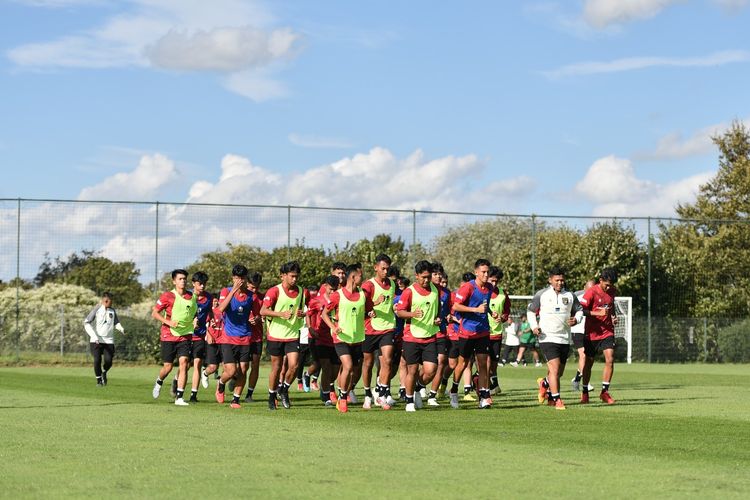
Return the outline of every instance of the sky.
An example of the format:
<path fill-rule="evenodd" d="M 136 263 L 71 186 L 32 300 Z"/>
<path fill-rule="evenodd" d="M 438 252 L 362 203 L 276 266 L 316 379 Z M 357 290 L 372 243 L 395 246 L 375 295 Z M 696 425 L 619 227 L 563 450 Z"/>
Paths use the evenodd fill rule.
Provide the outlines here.
<path fill-rule="evenodd" d="M 675 204 L 693 201 L 698 187 L 716 174 L 718 154 L 710 139 L 736 119 L 750 123 L 750 36 L 750 0 L 614 0 L 427 2 L 177 0 L 0 0 L 0 164 L 3 174 L 0 197 L 256 204 L 595 216 L 673 216 Z"/>

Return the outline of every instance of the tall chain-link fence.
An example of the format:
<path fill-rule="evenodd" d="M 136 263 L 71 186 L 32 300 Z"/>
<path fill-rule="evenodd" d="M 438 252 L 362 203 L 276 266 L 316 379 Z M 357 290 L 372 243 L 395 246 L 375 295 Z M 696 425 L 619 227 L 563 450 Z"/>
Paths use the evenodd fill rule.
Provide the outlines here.
<path fill-rule="evenodd" d="M 123 268 L 113 267 L 110 273 L 98 273 L 81 265 L 95 256 L 116 263 L 131 262 L 140 300 L 119 301 L 126 292 L 116 293 L 115 302 L 129 335 L 117 338 L 119 356 L 131 359 L 148 359 L 158 352 L 157 324 L 149 318 L 150 307 L 159 291 L 169 284 L 164 277 L 174 268 L 196 269 L 212 262 L 211 255 L 260 255 L 265 258 L 245 264 L 252 269 L 264 263 L 267 287 L 276 279 L 273 270 L 279 259 L 300 258 L 302 266 L 326 268 L 335 259 L 357 258 L 365 263 L 381 250 L 401 252 L 401 274 L 411 278 L 413 262 L 422 258 L 442 262 L 449 274 L 449 286 L 456 287 L 463 273 L 472 270 L 475 258 L 487 258 L 505 270 L 504 285 L 512 294 L 529 295 L 546 285 L 548 268 L 558 264 L 568 269 L 568 288 L 579 289 L 606 265 L 618 269 L 620 295 L 633 296 L 632 351 L 635 361 L 668 362 L 701 361 L 747 361 L 750 356 L 747 334 L 742 334 L 750 303 L 745 292 L 750 270 L 750 259 L 741 259 L 750 238 L 728 238 L 720 249 L 711 248 L 710 230 L 730 226 L 741 236 L 750 232 L 748 221 L 687 221 L 652 218 L 610 218 L 309 207 L 19 199 L 0 199 L 0 356 L 17 359 L 84 354 L 89 344 L 81 323 L 102 290 L 122 289 Z M 228 271 L 209 284 L 209 290 L 219 290 Z M 318 274 L 305 273 L 307 286 L 320 283 Z M 249 253 L 231 253 L 242 247 Z M 390 248 L 377 248 L 385 240 Z"/>

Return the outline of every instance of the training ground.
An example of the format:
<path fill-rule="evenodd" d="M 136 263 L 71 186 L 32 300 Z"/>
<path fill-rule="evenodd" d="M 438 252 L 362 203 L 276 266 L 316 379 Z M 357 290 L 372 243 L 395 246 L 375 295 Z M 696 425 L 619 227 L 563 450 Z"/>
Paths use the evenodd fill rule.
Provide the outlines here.
<path fill-rule="evenodd" d="M 291 390 L 293 409 L 268 412 L 264 370 L 256 392 L 258 401 L 236 410 L 213 402 L 214 379 L 208 391 L 201 388 L 199 404 L 179 408 L 171 404 L 167 382 L 159 400 L 152 400 L 151 389 L 159 366 L 125 366 L 115 363 L 106 388 L 97 388 L 90 367 L 0 367 L 0 427 L 2 431 L 0 497 L 258 498 L 546 498 L 748 498 L 750 487 L 750 391 L 745 383 L 748 365 L 617 365 L 611 392 L 618 404 L 579 405 L 568 381 L 576 369 L 569 364 L 562 395 L 569 409 L 560 412 L 537 403 L 534 380 L 545 372 L 542 368 L 500 368 L 503 394 L 495 397 L 492 410 L 478 410 L 475 403 L 462 403 L 461 410 L 452 410 L 444 398 L 441 407 L 408 414 L 399 406 L 390 411 L 353 409 L 346 415 L 322 406 L 316 396 Z M 597 364 L 592 382 L 598 384 L 602 366 Z"/>

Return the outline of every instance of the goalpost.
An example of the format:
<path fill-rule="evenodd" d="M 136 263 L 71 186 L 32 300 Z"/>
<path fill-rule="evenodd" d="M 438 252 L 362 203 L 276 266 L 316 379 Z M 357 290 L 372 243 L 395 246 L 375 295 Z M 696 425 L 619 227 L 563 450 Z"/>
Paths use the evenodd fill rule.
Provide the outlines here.
<path fill-rule="evenodd" d="M 627 363 L 631 365 L 632 357 L 632 297 L 616 297 L 615 302 L 617 316 L 619 318 L 618 323 L 615 327 L 615 337 L 624 340 L 627 346 Z M 533 297 L 530 295 L 511 295 L 511 314 L 514 318 L 517 321 L 521 314 L 526 312 Z"/>

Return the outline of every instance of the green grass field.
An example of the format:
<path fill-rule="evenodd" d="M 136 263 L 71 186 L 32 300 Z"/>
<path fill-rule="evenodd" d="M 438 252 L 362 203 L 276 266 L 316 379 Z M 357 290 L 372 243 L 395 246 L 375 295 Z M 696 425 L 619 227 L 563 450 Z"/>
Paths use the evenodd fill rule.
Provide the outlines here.
<path fill-rule="evenodd" d="M 355 409 L 346 415 L 322 406 L 315 395 L 292 391 L 293 409 L 269 412 L 262 400 L 237 410 L 211 402 L 214 385 L 201 392 L 202 403 L 183 408 L 172 405 L 166 385 L 160 400 L 152 400 L 151 389 L 158 367 L 126 367 L 114 365 L 107 388 L 96 388 L 90 368 L 51 367 L 0 368 L 0 425 L 2 429 L 0 497 L 259 497 L 407 497 L 411 498 L 572 497 L 680 497 L 747 498 L 750 490 L 750 391 L 743 382 L 749 367 L 738 365 L 618 365 L 612 389 L 617 405 L 579 405 L 567 382 L 563 394 L 569 409 L 563 412 L 537 404 L 533 380 L 544 372 L 539 368 L 501 368 L 502 395 L 494 398 L 495 408 L 484 412 L 465 402 L 459 411 L 444 406 L 407 415 L 400 406 L 390 411 Z M 258 384 L 261 399 L 266 386 Z"/>

